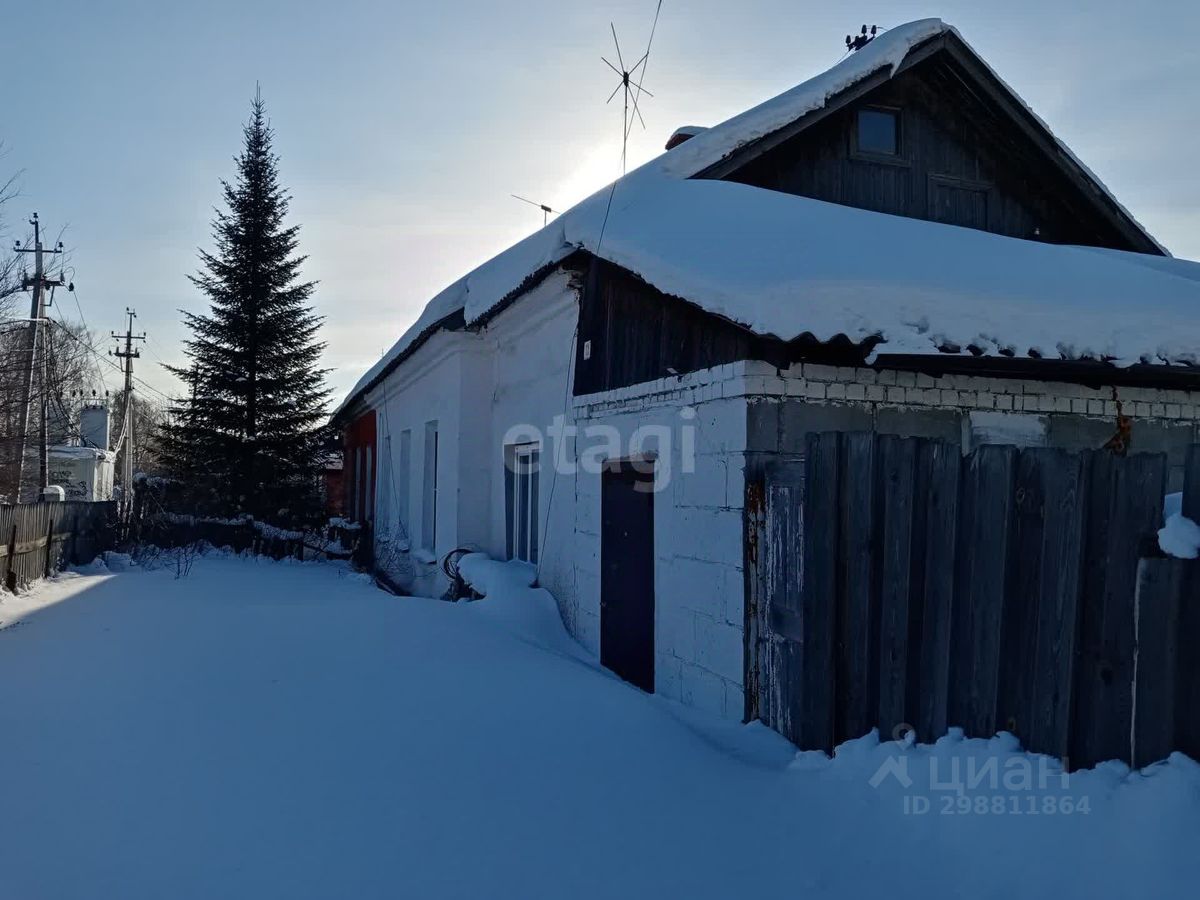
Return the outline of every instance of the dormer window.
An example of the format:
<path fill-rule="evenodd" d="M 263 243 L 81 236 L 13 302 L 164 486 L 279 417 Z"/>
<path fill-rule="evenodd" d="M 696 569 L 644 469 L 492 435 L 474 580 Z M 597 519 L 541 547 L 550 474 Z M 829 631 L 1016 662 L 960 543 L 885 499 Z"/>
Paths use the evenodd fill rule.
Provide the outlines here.
<path fill-rule="evenodd" d="M 858 153 L 880 156 L 900 156 L 900 119 L 898 110 L 867 107 L 859 110 L 857 114 L 856 149 Z"/>

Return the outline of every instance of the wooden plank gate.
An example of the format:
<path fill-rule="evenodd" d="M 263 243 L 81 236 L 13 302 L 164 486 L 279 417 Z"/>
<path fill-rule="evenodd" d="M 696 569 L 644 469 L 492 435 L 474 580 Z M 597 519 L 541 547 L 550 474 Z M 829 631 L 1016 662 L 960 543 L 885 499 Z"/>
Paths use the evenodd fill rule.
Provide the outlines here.
<path fill-rule="evenodd" d="M 62 502 L 0 505 L 0 583 L 10 591 L 19 590 L 38 578 L 47 577 L 65 566 L 91 562 L 101 551 L 113 548 L 116 532 L 117 510 L 115 502 Z"/>
<path fill-rule="evenodd" d="M 1200 564 L 1163 557 L 1157 548 L 1167 470 L 1165 455 L 1144 454 L 1121 458 L 1109 453 L 988 445 L 963 456 L 957 444 L 868 433 L 810 434 L 803 456 L 778 459 L 750 489 L 751 600 L 748 675 L 750 712 L 803 748 L 828 750 L 877 726 L 885 740 L 911 727 L 921 741 L 932 741 L 957 724 L 970 736 L 988 737 L 1003 729 L 1016 734 L 1026 749 L 1066 759 L 1075 768 L 1112 758 L 1143 766 L 1178 748 L 1200 759 L 1200 657 L 1180 650 L 1200 643 Z M 1200 448 L 1193 446 L 1186 469 L 1185 512 L 1200 520 Z"/>

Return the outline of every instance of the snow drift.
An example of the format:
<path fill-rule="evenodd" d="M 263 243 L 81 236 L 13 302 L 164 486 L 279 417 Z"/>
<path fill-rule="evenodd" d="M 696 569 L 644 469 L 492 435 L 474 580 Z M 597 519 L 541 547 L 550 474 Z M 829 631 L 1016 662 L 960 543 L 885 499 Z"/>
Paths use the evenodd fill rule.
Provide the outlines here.
<path fill-rule="evenodd" d="M 69 575 L 18 599 L 0 592 L 0 620 L 17 600 L 21 627 L 0 629 L 0 729 L 6 778 L 0 802 L 0 898 L 141 898 L 518 897 L 864 897 L 1106 898 L 1191 896 L 1200 878 L 1200 766 L 1180 755 L 1137 772 L 1114 762 L 1063 779 L 1057 761 L 1023 753 L 1010 736 L 965 741 L 956 732 L 929 746 L 866 737 L 826 754 L 802 754 L 760 725 L 724 727 L 718 740 L 696 716 L 632 688 L 585 660 L 543 649 L 548 625 L 527 569 L 475 559 L 465 569 L 491 599 L 459 604 L 387 595 L 335 565 L 209 557 L 180 580 L 169 570 Z"/>

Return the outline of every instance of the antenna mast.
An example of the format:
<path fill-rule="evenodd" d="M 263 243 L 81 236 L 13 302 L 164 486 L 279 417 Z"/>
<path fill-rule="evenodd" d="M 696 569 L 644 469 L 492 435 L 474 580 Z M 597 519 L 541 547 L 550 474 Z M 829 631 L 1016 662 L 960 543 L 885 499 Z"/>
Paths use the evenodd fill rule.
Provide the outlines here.
<path fill-rule="evenodd" d="M 633 66 L 627 69 L 624 63 L 614 24 L 610 22 L 610 28 L 614 42 L 619 67 L 602 56 L 602 60 L 621 80 L 605 102 L 609 104 L 619 91 L 623 91 L 622 162 L 622 175 L 627 169 L 627 144 L 635 117 L 640 123 L 645 131 L 646 125 L 639 108 L 639 101 L 643 94 L 652 98 L 654 95 L 642 85 L 662 5 L 662 0 L 658 0 L 646 51 Z M 633 95 L 632 106 L 630 100 L 631 92 Z"/>

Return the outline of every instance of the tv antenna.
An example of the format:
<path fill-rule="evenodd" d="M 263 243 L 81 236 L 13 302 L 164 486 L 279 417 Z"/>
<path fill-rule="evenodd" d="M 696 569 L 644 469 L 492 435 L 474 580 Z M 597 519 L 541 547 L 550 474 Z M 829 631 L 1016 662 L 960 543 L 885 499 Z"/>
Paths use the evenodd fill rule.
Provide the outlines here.
<path fill-rule="evenodd" d="M 610 103 L 617 93 L 623 91 L 622 166 L 622 174 L 626 169 L 627 147 L 628 140 L 635 117 L 645 130 L 646 126 L 639 108 L 639 101 L 643 94 L 652 98 L 653 94 L 643 86 L 647 64 L 663 0 L 658 1 L 645 53 L 630 67 L 626 69 L 614 24 L 610 22 L 610 28 L 613 38 L 619 65 L 615 65 L 606 58 L 601 57 L 602 61 L 619 77 L 620 81 L 605 103 Z"/>
<path fill-rule="evenodd" d="M 553 214 L 559 214 L 558 212 L 547 205 L 526 198 L 515 194 L 509 194 L 513 198 L 534 206 L 540 209 L 543 213 L 543 227 L 548 223 L 548 215 Z"/>

